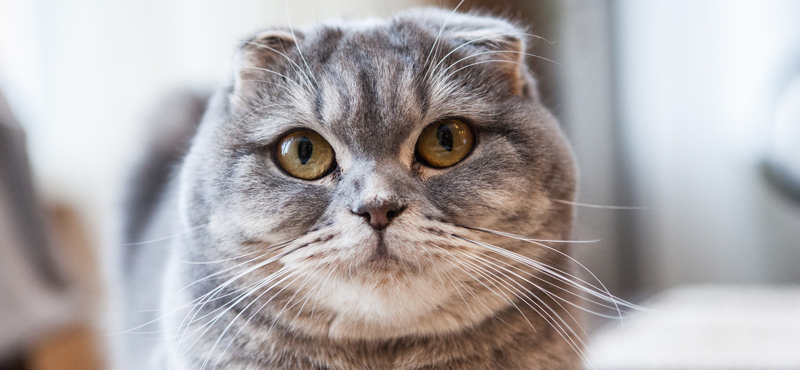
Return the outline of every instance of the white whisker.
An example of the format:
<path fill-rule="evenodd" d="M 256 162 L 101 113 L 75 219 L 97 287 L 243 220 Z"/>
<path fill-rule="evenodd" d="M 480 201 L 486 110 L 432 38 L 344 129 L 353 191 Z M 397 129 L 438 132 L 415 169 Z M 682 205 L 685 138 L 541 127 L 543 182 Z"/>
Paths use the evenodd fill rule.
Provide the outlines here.
<path fill-rule="evenodd" d="M 570 282 L 576 280 L 594 289 L 588 289 L 579 284 L 574 284 L 579 288 L 586 292 L 604 300 L 612 302 L 620 313 L 618 305 L 621 305 L 639 310 L 644 310 L 642 308 L 613 296 L 598 277 L 584 265 L 572 257 L 563 252 L 535 240 L 525 237 L 517 235 L 489 229 L 466 227 L 468 226 L 457 225 L 470 230 L 480 231 L 496 235 L 528 242 L 542 247 L 552 251 L 568 259 L 576 264 L 590 275 L 599 284 L 601 289 L 579 278 L 571 275 L 563 271 L 547 266 L 542 266 L 540 262 L 532 260 L 514 253 L 517 258 L 524 258 L 533 263 L 537 263 L 547 271 L 556 273 L 554 277 L 558 276 Z M 513 253 L 503 249 L 499 249 L 507 253 Z M 498 247 L 490 246 L 494 249 L 498 249 Z M 619 318 L 622 320 L 621 312 Z M 564 278 L 565 275 L 570 278 Z"/>
<path fill-rule="evenodd" d="M 200 370 L 203 370 L 206 366 L 211 356 L 221 340 L 237 319 L 254 303 L 261 297 L 268 292 L 274 287 L 280 284 L 298 273 L 297 271 L 290 271 L 287 275 L 282 277 L 278 282 L 271 284 L 272 280 L 265 281 L 255 288 L 233 301 L 230 307 L 216 317 L 213 321 L 212 325 L 218 321 L 228 312 L 234 307 L 255 293 L 260 289 L 270 284 L 271 285 L 265 291 L 256 297 L 233 318 L 217 338 L 203 363 Z M 209 325 L 207 329 L 198 337 L 198 341 L 210 329 L 211 325 Z M 276 295 L 286 288 L 283 287 Z"/>
<path fill-rule="evenodd" d="M 299 279 L 303 277 L 303 273 L 299 271 L 295 270 L 280 281 L 271 286 L 262 293 L 256 297 L 234 317 L 218 337 L 204 363 L 201 369 L 205 368 L 206 363 L 217 346 L 227 332 L 233 325 L 238 318 L 252 305 L 273 288 L 292 276 L 297 274 L 296 278 L 284 286 L 254 312 L 243 325 L 242 325 L 223 351 L 220 356 L 220 361 L 230 346 L 249 322 L 269 303 L 289 286 L 290 286 Z M 299 290 L 290 298 L 289 303 L 299 291 Z M 213 368 L 215 369 L 219 363 L 219 359 Z"/>
<path fill-rule="evenodd" d="M 525 303 L 542 317 L 570 346 L 580 356 L 585 359 L 586 357 L 580 347 L 585 344 L 574 331 L 571 326 L 567 324 L 553 308 L 549 306 L 539 297 L 516 281 L 512 279 L 510 280 L 521 287 L 525 292 L 513 287 L 507 282 L 505 282 L 506 286 L 517 291 L 519 294 L 514 293 L 515 296 Z M 521 310 L 511 301 L 514 306 L 523 316 L 527 322 L 533 326 Z M 574 336 L 581 344 L 575 342 Z M 536 306 L 536 307 L 531 306 L 531 303 Z M 492 268 L 495 271 L 499 273 L 496 269 Z M 568 335 L 572 332 L 572 336 Z"/>
<path fill-rule="evenodd" d="M 646 210 L 650 208 L 648 207 L 626 206 L 616 206 L 600 205 L 576 202 L 559 199 L 550 199 L 553 201 L 559 203 L 570 205 L 583 207 L 590 208 L 607 209 L 618 210 Z"/>
<path fill-rule="evenodd" d="M 620 319 L 622 321 L 621 312 L 619 305 L 634 307 L 635 306 L 611 295 L 607 290 L 603 291 L 587 283 L 581 279 L 566 273 L 556 268 L 544 264 L 540 262 L 493 245 L 478 241 L 470 240 L 469 241 L 481 246 L 483 246 L 494 252 L 505 256 L 531 267 L 535 268 L 544 273 L 586 293 L 603 300 L 613 303 Z M 592 289 L 586 287 L 585 285 L 589 285 Z M 577 284 L 576 280 L 582 282 Z M 458 237 L 466 240 L 466 238 Z"/>
<path fill-rule="evenodd" d="M 480 284 L 488 290 L 499 296 L 503 298 L 508 299 L 507 297 L 501 295 L 486 285 L 479 279 L 478 279 L 473 275 L 459 266 L 452 263 L 452 261 L 448 260 L 452 265 L 470 277 L 474 281 L 478 282 Z M 488 308 L 485 303 L 476 296 L 471 290 L 466 290 L 478 303 L 482 305 L 487 312 L 491 312 L 494 317 L 500 321 L 507 324 L 504 320 L 499 317 L 495 311 Z M 459 285 L 464 286 L 462 282 L 458 281 Z"/>
<path fill-rule="evenodd" d="M 507 53 L 520 54 L 534 57 L 552 62 L 560 66 L 564 66 L 559 63 L 544 57 L 529 53 L 511 50 L 491 50 L 472 54 L 466 56 L 451 64 L 439 73 L 440 75 L 445 73 L 449 70 L 454 67 L 461 62 L 467 59 L 477 57 L 483 55 L 491 55 L 503 53 Z M 490 60 L 483 62 L 501 61 L 510 62 L 514 62 L 507 60 Z M 451 74 L 444 78 L 445 81 L 453 74 Z M 527 66 L 521 63 L 517 63 L 521 66 L 525 66 L 527 69 Z M 479 63 L 474 63 L 465 67 L 468 67 Z M 457 72 L 465 68 L 462 68 L 455 71 Z"/>
<path fill-rule="evenodd" d="M 465 0 L 461 0 L 449 15 L 443 23 L 425 60 L 422 66 L 427 66 L 431 56 L 433 54 L 436 47 L 446 26 L 450 19 L 457 11 L 459 7 L 463 4 Z M 432 71 L 429 68 L 427 75 Z"/>
<path fill-rule="evenodd" d="M 443 57 L 434 65 L 433 70 L 435 70 L 452 54 L 463 47 L 465 47 L 479 41 L 495 38 L 499 36 L 524 36 L 537 38 L 543 40 L 548 43 L 553 44 L 549 41 L 540 36 L 526 33 L 520 33 L 516 32 L 514 33 L 500 33 L 481 37 L 470 40 L 454 48 L 447 54 Z"/>
<path fill-rule="evenodd" d="M 306 60 L 303 54 L 296 37 L 292 24 L 289 11 L 288 2 L 285 5 L 286 15 L 292 37 L 294 40 L 294 42 L 300 56 L 301 60 L 305 66 L 309 76 L 314 79 L 315 84 L 317 81 Z"/>
<path fill-rule="evenodd" d="M 502 295 L 498 294 L 495 290 L 489 289 L 490 291 L 499 296 L 500 296 L 510 303 L 523 317 L 529 325 L 534 332 L 538 332 L 528 318 L 516 304 L 514 301 L 504 294 Z M 491 277 L 485 276 L 487 275 L 481 272 L 489 272 L 486 270 L 481 268 L 473 263 L 469 263 L 473 271 L 475 271 L 480 276 L 486 277 L 491 280 L 492 284 L 499 289 L 499 288 L 495 282 L 499 282 L 502 284 L 496 276 Z M 513 292 L 511 292 L 514 296 L 523 301 L 523 298 L 517 294 Z M 467 261 L 462 261 L 457 258 L 454 258 L 460 263 L 467 264 Z M 454 253 L 451 255 L 455 257 Z"/>
<path fill-rule="evenodd" d="M 206 223 L 191 228 L 179 233 L 178 233 L 164 237 L 145 241 L 129 243 L 122 244 L 122 247 L 143 245 L 153 243 L 170 240 L 176 237 L 181 236 L 194 231 L 200 229 L 209 225 L 211 223 Z"/>
<path fill-rule="evenodd" d="M 608 305 L 582 296 L 572 291 L 545 279 L 532 272 L 524 270 L 519 267 L 500 260 L 490 255 L 484 255 L 479 257 L 482 258 L 489 259 L 518 271 L 557 289 L 582 300 L 583 301 L 605 308 L 616 311 L 614 306 Z M 553 294 L 554 297 L 567 303 L 577 308 L 601 317 L 613 319 L 617 319 L 619 316 L 612 316 L 593 311 L 572 302 L 556 294 Z M 542 291 L 547 291 L 546 289 L 542 288 L 535 284 L 534 285 Z M 516 273 L 510 271 L 508 272 L 516 275 Z"/>
<path fill-rule="evenodd" d="M 284 53 L 266 45 L 253 42 L 245 42 L 248 44 L 267 49 L 276 53 L 285 58 L 292 65 L 294 70 L 302 75 L 305 84 L 308 89 L 313 89 L 313 85 L 312 85 L 308 75 L 302 69 L 297 63 L 290 58 Z"/>

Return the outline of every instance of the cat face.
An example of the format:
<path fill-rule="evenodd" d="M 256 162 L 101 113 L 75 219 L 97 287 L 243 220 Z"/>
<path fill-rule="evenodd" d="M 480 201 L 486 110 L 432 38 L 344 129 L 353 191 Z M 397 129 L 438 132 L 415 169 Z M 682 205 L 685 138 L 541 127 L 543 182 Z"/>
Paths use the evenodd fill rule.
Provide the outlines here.
<path fill-rule="evenodd" d="M 505 252 L 557 265 L 562 244 L 542 247 L 479 229 L 501 231 L 541 239 L 567 239 L 571 220 L 570 207 L 552 200 L 572 200 L 574 189 L 574 171 L 568 149 L 552 117 L 537 100 L 534 81 L 523 65 L 524 37 L 520 30 L 502 20 L 428 11 L 405 14 L 389 21 L 323 25 L 303 30 L 266 30 L 241 44 L 232 88 L 214 98 L 184 165 L 181 177 L 181 208 L 187 228 L 198 228 L 184 254 L 210 260 L 231 260 L 213 267 L 220 276 L 238 276 L 230 287 L 252 288 L 264 315 L 301 330 L 349 338 L 378 338 L 448 332 L 471 325 L 512 304 L 516 285 L 524 277 L 507 274 L 508 284 L 491 277 L 516 267 L 523 274 L 537 273 Z"/>

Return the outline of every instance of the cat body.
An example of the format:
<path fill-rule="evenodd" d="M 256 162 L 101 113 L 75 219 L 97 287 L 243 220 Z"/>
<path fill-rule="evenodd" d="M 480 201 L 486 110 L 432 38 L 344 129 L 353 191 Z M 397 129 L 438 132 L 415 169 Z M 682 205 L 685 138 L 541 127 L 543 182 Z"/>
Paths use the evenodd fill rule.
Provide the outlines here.
<path fill-rule="evenodd" d="M 216 91 L 206 108 L 202 97 L 193 97 L 171 107 L 186 114 L 167 118 L 173 133 L 162 133 L 138 172 L 129 200 L 118 303 L 121 326 L 136 334 L 123 335 L 116 343 L 116 369 L 567 369 L 580 367 L 580 340 L 571 310 L 581 303 L 569 281 L 567 246 L 572 218 L 575 176 L 571 153 L 553 117 L 539 102 L 533 77 L 524 67 L 525 35 L 518 27 L 494 18 L 427 9 L 408 12 L 386 21 L 332 22 L 305 29 L 272 29 L 256 33 L 239 46 L 232 86 Z M 459 134 L 446 127 L 466 130 L 462 158 L 446 166 L 427 158 L 422 139 L 431 131 L 450 156 Z M 307 179 L 287 165 L 283 156 L 307 166 L 320 152 L 330 159 Z"/>

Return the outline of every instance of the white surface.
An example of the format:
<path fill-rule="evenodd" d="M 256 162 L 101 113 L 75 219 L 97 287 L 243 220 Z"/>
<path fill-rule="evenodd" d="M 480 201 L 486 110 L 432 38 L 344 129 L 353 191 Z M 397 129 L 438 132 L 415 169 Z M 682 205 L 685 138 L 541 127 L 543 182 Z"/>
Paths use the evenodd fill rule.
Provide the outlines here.
<path fill-rule="evenodd" d="M 675 369 L 800 369 L 800 286 L 779 287 L 731 286 L 697 286 L 671 290 L 642 305 L 658 313 L 641 313 L 624 321 L 624 325 L 614 324 L 601 329 L 592 336 L 591 348 L 588 352 L 592 363 L 596 369 L 628 370 Z"/>

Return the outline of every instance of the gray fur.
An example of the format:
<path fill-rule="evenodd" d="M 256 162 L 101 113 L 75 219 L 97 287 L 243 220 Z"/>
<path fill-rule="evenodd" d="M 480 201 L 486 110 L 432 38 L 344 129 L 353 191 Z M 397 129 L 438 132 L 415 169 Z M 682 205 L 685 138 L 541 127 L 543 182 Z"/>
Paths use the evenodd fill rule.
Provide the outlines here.
<path fill-rule="evenodd" d="M 489 246 L 568 272 L 565 243 L 533 244 L 475 229 L 496 230 L 539 239 L 568 240 L 572 216 L 571 206 L 553 200 L 573 200 L 575 177 L 570 151 L 554 119 L 538 100 L 534 79 L 524 66 L 525 37 L 521 29 L 503 20 L 429 9 L 408 12 L 386 21 L 329 23 L 301 30 L 277 29 L 258 32 L 240 45 L 232 86 L 216 92 L 198 129 L 181 131 L 193 139 L 174 177 L 164 176 L 163 167 L 184 147 L 176 144 L 172 153 L 143 167 L 128 223 L 125 258 L 124 327 L 157 334 L 124 336 L 118 345 L 117 369 L 385 369 L 563 369 L 579 367 L 580 336 L 547 317 L 570 318 L 565 302 L 577 302 L 569 287 L 555 276 Z M 313 181 L 294 179 L 279 168 L 272 157 L 276 143 L 285 133 L 299 128 L 314 130 L 330 142 L 336 154 L 336 168 L 328 175 Z M 475 149 L 460 163 L 441 170 L 418 162 L 414 150 L 417 137 L 429 123 L 453 116 L 467 121 L 476 133 Z M 374 204 L 392 204 L 406 209 L 382 231 L 373 230 L 355 210 Z"/>

